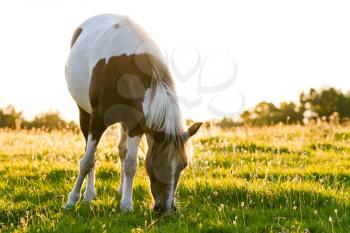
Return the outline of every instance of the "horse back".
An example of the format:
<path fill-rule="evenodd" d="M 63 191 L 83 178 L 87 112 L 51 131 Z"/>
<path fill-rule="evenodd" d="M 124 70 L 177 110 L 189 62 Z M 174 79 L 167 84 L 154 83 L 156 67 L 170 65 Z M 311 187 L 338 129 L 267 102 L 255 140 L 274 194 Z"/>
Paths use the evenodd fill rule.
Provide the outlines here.
<path fill-rule="evenodd" d="M 146 90 L 150 85 L 152 76 L 152 72 L 150 68 L 150 57 L 156 57 L 162 60 L 160 53 L 158 48 L 149 36 L 144 32 L 142 28 L 125 16 L 115 15 L 100 15 L 91 18 L 82 23 L 75 32 L 72 39 L 71 48 L 66 67 L 66 79 L 70 93 L 78 105 L 90 114 L 94 106 L 100 105 L 101 111 L 105 111 L 113 105 L 121 104 L 136 107 L 137 111 L 143 111 L 140 108 L 140 102 L 143 98 Z"/>

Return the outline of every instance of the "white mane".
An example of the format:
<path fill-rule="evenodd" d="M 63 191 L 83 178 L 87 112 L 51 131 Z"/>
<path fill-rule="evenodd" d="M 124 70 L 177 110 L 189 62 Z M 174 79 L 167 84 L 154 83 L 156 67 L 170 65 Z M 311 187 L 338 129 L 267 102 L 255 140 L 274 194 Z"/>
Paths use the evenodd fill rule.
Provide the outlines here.
<path fill-rule="evenodd" d="M 178 106 L 176 94 L 166 84 L 162 82 L 157 82 L 155 86 L 155 90 L 146 114 L 146 123 L 148 127 L 157 131 L 161 131 L 165 133 L 170 136 L 181 135 L 184 130 L 184 126 L 179 106 Z"/>
<path fill-rule="evenodd" d="M 151 63 L 152 65 L 152 74 L 153 78 L 151 88 L 151 90 L 148 90 L 145 97 L 145 114 L 147 127 L 154 130 L 159 131 L 165 132 L 169 137 L 181 135 L 184 131 L 184 122 L 182 118 L 180 108 L 178 104 L 175 88 L 169 72 L 163 63 L 159 62 L 157 59 L 153 59 Z"/>

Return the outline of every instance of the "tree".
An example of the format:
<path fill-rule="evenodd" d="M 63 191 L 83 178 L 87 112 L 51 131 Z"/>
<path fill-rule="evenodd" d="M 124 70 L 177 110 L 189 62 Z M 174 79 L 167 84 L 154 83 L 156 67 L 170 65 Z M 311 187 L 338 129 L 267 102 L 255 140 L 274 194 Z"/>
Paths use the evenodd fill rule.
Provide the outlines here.
<path fill-rule="evenodd" d="M 75 129 L 77 127 L 75 123 L 73 121 L 67 122 L 62 118 L 58 112 L 46 112 L 35 116 L 34 120 L 25 123 L 25 127 L 30 129 L 31 128 L 43 128 L 49 130 L 58 129 L 56 130 L 67 128 Z"/>
<path fill-rule="evenodd" d="M 254 125 L 271 125 L 276 123 L 275 120 L 276 120 L 274 116 L 277 110 L 276 106 L 272 103 L 263 101 L 257 105 L 256 106 L 252 111 L 246 111 L 241 115 L 241 119 L 246 123 Z"/>
<path fill-rule="evenodd" d="M 16 128 L 20 128 L 21 124 L 22 120 L 23 122 L 23 117 L 22 112 L 17 112 L 14 107 L 13 105 L 9 105 L 4 109 L 0 109 L 0 128 L 2 128 L 6 127 L 14 129 Z"/>
<path fill-rule="evenodd" d="M 340 119 L 343 119 L 350 116 L 350 94 L 345 95 L 340 91 L 333 88 L 329 88 L 327 89 L 323 89 L 318 92 L 314 89 L 310 89 L 309 94 L 302 93 L 300 96 L 300 102 L 301 108 L 303 112 L 307 113 L 306 116 L 324 118 L 329 121 L 330 117 L 334 115 L 335 113 L 339 115 Z"/>
<path fill-rule="evenodd" d="M 290 123 L 297 123 L 302 122 L 303 118 L 303 114 L 302 113 L 295 103 L 291 102 L 282 102 L 280 105 L 279 111 L 280 113 L 280 117 L 279 121 L 285 123 L 289 124 Z"/>

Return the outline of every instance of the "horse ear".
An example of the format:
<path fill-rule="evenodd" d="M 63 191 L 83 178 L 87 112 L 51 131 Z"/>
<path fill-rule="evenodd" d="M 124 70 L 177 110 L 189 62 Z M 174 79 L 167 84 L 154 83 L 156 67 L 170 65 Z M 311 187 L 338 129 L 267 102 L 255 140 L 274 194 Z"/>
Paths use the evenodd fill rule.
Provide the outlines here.
<path fill-rule="evenodd" d="M 203 122 L 195 122 L 197 123 L 193 123 L 188 129 L 185 133 L 184 138 L 187 140 L 188 139 L 198 132 L 198 131 L 203 124 Z"/>

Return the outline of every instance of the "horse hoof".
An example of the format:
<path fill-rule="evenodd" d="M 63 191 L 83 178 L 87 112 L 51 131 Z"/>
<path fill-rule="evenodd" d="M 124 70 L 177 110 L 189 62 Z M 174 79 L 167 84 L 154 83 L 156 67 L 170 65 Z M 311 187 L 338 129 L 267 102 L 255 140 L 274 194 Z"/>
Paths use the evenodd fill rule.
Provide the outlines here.
<path fill-rule="evenodd" d="M 85 199 L 84 198 L 81 202 L 81 204 L 86 206 L 90 206 L 91 202 L 91 199 L 90 201 Z"/>
<path fill-rule="evenodd" d="M 69 202 L 68 201 L 64 207 L 64 209 L 69 210 L 70 209 L 74 209 L 75 207 L 75 203 Z"/>
<path fill-rule="evenodd" d="M 121 208 L 122 212 L 132 212 L 133 211 L 133 207 L 132 203 L 121 203 Z"/>
<path fill-rule="evenodd" d="M 90 202 L 91 202 L 91 201 L 96 199 L 96 195 L 97 196 L 95 191 L 94 191 L 90 193 L 86 193 L 85 192 L 83 201 Z"/>

